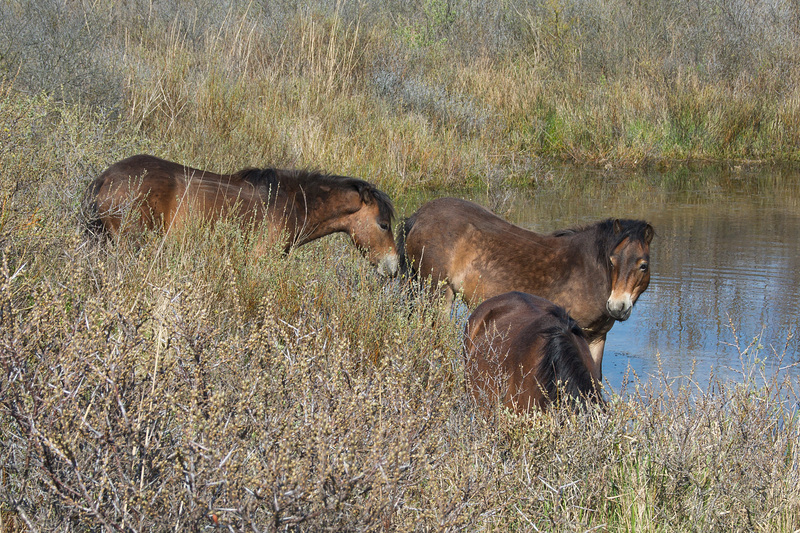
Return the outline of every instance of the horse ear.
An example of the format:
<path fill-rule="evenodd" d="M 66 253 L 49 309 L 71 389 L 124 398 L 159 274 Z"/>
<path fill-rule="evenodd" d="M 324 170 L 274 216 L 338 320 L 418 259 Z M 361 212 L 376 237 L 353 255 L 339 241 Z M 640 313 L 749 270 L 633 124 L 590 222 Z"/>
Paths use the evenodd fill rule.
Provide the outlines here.
<path fill-rule="evenodd" d="M 654 228 L 648 223 L 646 226 L 645 230 L 644 235 L 645 242 L 649 245 L 654 237 L 655 231 L 654 233 Z"/>
<path fill-rule="evenodd" d="M 613 224 L 613 229 L 615 234 L 619 234 L 622 230 L 621 224 L 619 219 L 614 219 Z"/>

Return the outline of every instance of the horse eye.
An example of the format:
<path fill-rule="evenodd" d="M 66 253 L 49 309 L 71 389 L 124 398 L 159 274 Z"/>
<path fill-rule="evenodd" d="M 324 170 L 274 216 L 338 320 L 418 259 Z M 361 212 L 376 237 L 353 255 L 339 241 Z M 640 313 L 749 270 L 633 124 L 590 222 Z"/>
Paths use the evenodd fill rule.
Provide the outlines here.
<path fill-rule="evenodd" d="M 646 272 L 647 271 L 649 267 L 648 263 L 642 263 L 639 268 L 642 272 Z"/>
<path fill-rule="evenodd" d="M 381 230 L 385 231 L 389 231 L 390 228 L 388 223 L 379 223 L 379 226 Z"/>

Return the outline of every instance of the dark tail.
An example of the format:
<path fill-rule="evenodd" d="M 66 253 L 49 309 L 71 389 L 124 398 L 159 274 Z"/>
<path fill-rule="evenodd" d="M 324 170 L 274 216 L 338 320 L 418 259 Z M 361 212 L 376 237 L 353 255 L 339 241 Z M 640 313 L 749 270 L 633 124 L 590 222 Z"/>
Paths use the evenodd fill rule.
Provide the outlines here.
<path fill-rule="evenodd" d="M 562 321 L 546 330 L 543 334 L 547 339 L 544 356 L 541 361 L 538 374 L 539 382 L 550 401 L 558 404 L 565 396 L 584 406 L 588 403 L 603 403 L 600 391 L 596 388 L 590 372 L 581 358 L 579 349 L 576 341 L 583 338 L 583 333 L 571 318 L 567 317 L 567 321 Z"/>
<path fill-rule="evenodd" d="M 399 230 L 396 242 L 396 246 L 399 257 L 399 277 L 407 279 L 416 279 L 416 271 L 411 260 L 406 253 L 406 237 L 413 227 L 416 220 L 416 215 L 412 215 L 411 217 L 401 220 L 398 225 Z"/>
<path fill-rule="evenodd" d="M 94 237 L 99 236 L 104 234 L 104 226 L 99 214 L 98 197 L 102 183 L 98 178 L 86 189 L 81 202 L 80 213 L 85 235 Z"/>

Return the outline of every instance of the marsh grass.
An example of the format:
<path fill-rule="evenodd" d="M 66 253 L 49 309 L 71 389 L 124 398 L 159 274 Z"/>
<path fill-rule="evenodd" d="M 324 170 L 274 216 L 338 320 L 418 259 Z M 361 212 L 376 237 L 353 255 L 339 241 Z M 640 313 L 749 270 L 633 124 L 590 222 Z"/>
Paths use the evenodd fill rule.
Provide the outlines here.
<path fill-rule="evenodd" d="M 78 220 L 80 193 L 99 163 L 119 149 L 109 137 L 133 147 L 144 143 L 137 134 L 50 98 L 5 92 L 3 120 L 17 149 L 0 153 L 4 195 L 0 281 L 0 518 L 4 530 L 134 531 L 199 530 L 221 527 L 236 530 L 463 530 L 768 531 L 792 529 L 799 521 L 797 383 L 785 375 L 759 381 L 758 345 L 742 341 L 743 378 L 738 384 L 714 380 L 704 387 L 674 384 L 662 376 L 642 382 L 633 376 L 624 391 L 607 392 L 609 410 L 574 413 L 566 410 L 521 417 L 502 412 L 493 426 L 474 405 L 464 386 L 460 323 L 439 320 L 436 300 L 411 298 L 400 283 L 383 281 L 345 238 L 327 238 L 282 256 L 278 250 L 254 255 L 253 238 L 232 222 L 194 226 L 165 238 L 155 234 L 101 244 L 83 234 Z"/>
<path fill-rule="evenodd" d="M 338 242 L 283 257 L 277 253 L 260 258 L 257 271 L 242 270 L 248 250 L 236 227 L 195 228 L 202 237 L 191 242 L 153 237 L 137 248 L 115 245 L 94 246 L 72 235 L 64 238 L 66 261 L 57 261 L 40 280 L 2 266 L 2 395 L 4 483 L 0 497 L 8 519 L 33 530 L 68 529 L 136 530 L 203 529 L 217 524 L 243 530 L 346 529 L 586 530 L 595 527 L 627 531 L 696 530 L 770 530 L 796 522 L 798 515 L 796 385 L 788 379 L 732 384 L 714 380 L 707 389 L 633 380 L 625 396 L 613 396 L 609 411 L 535 413 L 524 418 L 502 413 L 497 426 L 489 426 L 464 391 L 459 330 L 451 322 L 438 325 L 421 308 L 410 315 L 404 293 L 383 289 L 363 261 Z M 259 294 L 255 309 L 247 303 Z"/>
<path fill-rule="evenodd" d="M 309 166 L 364 177 L 395 193 L 442 185 L 478 185 L 501 206 L 504 181 L 569 187 L 538 160 L 542 154 L 615 165 L 668 157 L 716 157 L 711 149 L 730 132 L 729 156 L 745 155 L 741 139 L 750 139 L 748 157 L 761 157 L 770 138 L 772 155 L 791 156 L 796 147 L 797 100 L 791 75 L 778 84 L 769 62 L 756 78 L 737 75 L 752 67 L 752 54 L 719 56 L 720 84 L 698 70 L 675 68 L 680 84 L 663 77 L 666 61 L 629 67 L 625 34 L 616 33 L 621 49 L 580 46 L 589 20 L 616 20 L 601 10 L 577 18 L 577 5 L 556 2 L 522 5 L 513 13 L 490 3 L 321 4 L 317 11 L 280 4 L 163 0 L 127 2 L 115 10 L 93 3 L 56 3 L 57 23 L 41 42 L 0 38 L 0 181 L 0 529 L 11 531 L 324 530 L 613 531 L 787 531 L 799 524 L 797 383 L 786 377 L 676 387 L 664 378 L 632 382 L 625 391 L 608 392 L 608 412 L 501 415 L 497 426 L 487 423 L 465 392 L 459 324 L 437 319 L 436 300 L 410 298 L 403 286 L 381 280 L 344 238 L 328 238 L 283 256 L 276 250 L 255 255 L 251 236 L 232 222 L 188 228 L 180 234 L 99 243 L 85 236 L 79 218 L 81 193 L 92 178 L 112 162 L 142 150 L 221 172 L 256 166 Z M 100 56 L 68 55 L 50 73 L 26 69 L 56 41 L 82 49 L 86 38 Z M 2 23 L 18 31 L 36 5 L 16 0 L 0 6 Z M 776 26 L 788 40 L 764 43 L 784 52 L 781 64 L 792 65 L 793 18 Z M 602 75 L 588 66 L 615 50 L 624 59 Z M 758 372 L 757 359 L 743 358 L 743 377 Z M 114 76 L 77 76 L 85 66 Z M 652 73 L 633 82 L 624 72 Z"/>
<path fill-rule="evenodd" d="M 342 173 L 370 177 L 393 193 L 424 187 L 479 185 L 488 168 L 501 168 L 505 181 L 534 184 L 538 176 L 537 159 L 562 160 L 602 167 L 644 167 L 690 161 L 796 160 L 800 134 L 798 84 L 798 15 L 790 5 L 764 1 L 627 6 L 625 2 L 574 2 L 566 0 L 506 3 L 427 0 L 381 3 L 327 2 L 310 9 L 287 2 L 133 1 L 113 8 L 95 3 L 13 0 L 0 6 L 4 30 L 0 35 L 0 72 L 16 89 L 89 105 L 120 119 L 169 155 L 196 166 L 229 171 L 248 165 L 300 166 L 340 169 Z"/>

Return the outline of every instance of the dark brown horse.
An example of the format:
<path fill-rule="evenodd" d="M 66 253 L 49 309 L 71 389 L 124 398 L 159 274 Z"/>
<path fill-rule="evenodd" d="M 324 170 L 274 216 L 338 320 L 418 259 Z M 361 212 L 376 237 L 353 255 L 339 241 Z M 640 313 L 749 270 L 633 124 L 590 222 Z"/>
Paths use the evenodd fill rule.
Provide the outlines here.
<path fill-rule="evenodd" d="M 421 281 L 430 279 L 433 290 L 443 284 L 450 300 L 460 294 L 468 304 L 510 291 L 518 290 L 543 297 L 565 308 L 584 331 L 599 372 L 602 366 L 602 358 L 606 335 L 616 320 L 627 320 L 639 295 L 649 286 L 649 249 L 654 233 L 652 226 L 644 221 L 611 219 L 580 228 L 563 230 L 546 236 L 515 226 L 476 204 L 455 198 L 442 198 L 426 203 L 404 223 L 398 245 L 401 256 L 401 268 L 419 277 Z"/>
<path fill-rule="evenodd" d="M 562 393 L 580 403 L 591 402 L 602 403 L 600 391 L 600 373 L 593 360 L 587 343 L 581 330 L 562 308 L 543 298 L 520 292 L 509 292 L 488 299 L 478 306 L 467 322 L 465 334 L 465 377 L 475 401 L 486 413 L 491 413 L 499 401 L 516 412 L 523 412 L 535 407 L 542 409 L 562 399 Z"/>
<path fill-rule="evenodd" d="M 182 227 L 191 219 L 213 221 L 226 216 L 237 217 L 245 227 L 267 224 L 267 234 L 287 252 L 292 248 L 335 232 L 346 232 L 361 252 L 385 275 L 394 275 L 399 264 L 391 226 L 394 209 L 389 197 L 369 183 L 359 179 L 296 170 L 262 169 L 246 169 L 231 175 L 222 175 L 189 167 L 148 155 L 137 155 L 113 164 L 91 183 L 83 201 L 95 227 L 113 235 L 120 233 L 126 211 L 131 213 L 131 222 L 138 226 L 167 232 Z"/>

